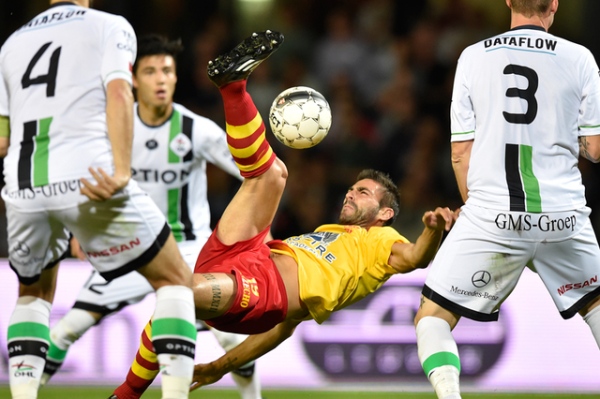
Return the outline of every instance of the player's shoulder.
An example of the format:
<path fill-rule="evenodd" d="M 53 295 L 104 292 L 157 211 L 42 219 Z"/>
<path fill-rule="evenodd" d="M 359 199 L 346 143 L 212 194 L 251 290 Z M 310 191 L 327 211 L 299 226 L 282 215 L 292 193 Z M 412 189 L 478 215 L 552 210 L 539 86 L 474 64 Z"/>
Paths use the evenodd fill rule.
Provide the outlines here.
<path fill-rule="evenodd" d="M 173 102 L 173 106 L 175 110 L 181 115 L 185 117 L 191 118 L 194 122 L 193 131 L 199 132 L 204 131 L 208 129 L 222 131 L 222 129 L 216 122 L 189 109 L 183 105 L 179 103 Z"/>
<path fill-rule="evenodd" d="M 90 7 L 89 12 L 90 23 L 95 21 L 99 24 L 103 24 L 106 26 L 111 26 L 117 29 L 122 29 L 127 30 L 133 32 L 133 28 L 129 21 L 124 17 L 120 15 L 114 14 L 100 10 L 92 9 Z"/>

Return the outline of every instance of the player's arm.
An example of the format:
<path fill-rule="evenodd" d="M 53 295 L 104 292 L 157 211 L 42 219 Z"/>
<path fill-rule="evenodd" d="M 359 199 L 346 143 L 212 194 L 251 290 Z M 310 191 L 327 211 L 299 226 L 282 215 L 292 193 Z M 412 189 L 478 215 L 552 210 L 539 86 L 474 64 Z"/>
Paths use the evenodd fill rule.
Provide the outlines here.
<path fill-rule="evenodd" d="M 194 390 L 202 386 L 214 383 L 219 380 L 227 373 L 237 369 L 251 361 L 255 360 L 275 348 L 292 335 L 296 327 L 301 322 L 296 320 L 286 320 L 265 333 L 251 335 L 238 345 L 213 362 L 206 364 L 199 364 L 195 366 L 192 385 L 189 390 Z"/>
<path fill-rule="evenodd" d="M 466 141 L 456 141 L 451 143 L 451 160 L 458 186 L 463 202 L 466 202 L 468 197 L 467 178 L 472 147 L 473 145 L 473 140 Z"/>
<path fill-rule="evenodd" d="M 9 143 L 10 129 L 10 122 L 8 116 L 0 116 L 0 157 L 5 157 L 7 153 Z"/>
<path fill-rule="evenodd" d="M 397 242 L 393 244 L 388 264 L 401 273 L 406 273 L 419 268 L 423 268 L 427 267 L 435 255 L 439 247 L 444 231 L 448 231 L 451 227 L 456 219 L 457 213 L 452 211 L 448 208 L 437 207 L 435 211 L 429 211 L 424 214 L 422 220 L 425 226 L 423 231 L 414 243 L 403 243 Z"/>
<path fill-rule="evenodd" d="M 133 134 L 133 95 L 130 83 L 123 79 L 116 79 L 109 82 L 107 86 L 107 103 L 106 107 L 108 136 L 111 143 L 114 159 L 115 175 L 125 180 L 123 186 L 126 185 L 131 175 L 131 161 Z"/>
<path fill-rule="evenodd" d="M 131 157 L 133 133 L 133 96 L 130 83 L 123 79 L 113 79 L 107 84 L 106 91 L 107 104 L 106 111 L 108 137 L 112 148 L 114 163 L 114 173 L 112 177 L 101 169 L 95 170 L 90 168 L 90 172 L 96 181 L 95 185 L 85 179 L 82 179 L 83 186 L 81 192 L 93 200 L 100 201 L 105 200 L 127 185 L 131 176 Z"/>
<path fill-rule="evenodd" d="M 590 136 L 580 136 L 579 139 L 580 156 L 584 157 L 594 163 L 600 162 L 600 135 L 594 135 Z"/>

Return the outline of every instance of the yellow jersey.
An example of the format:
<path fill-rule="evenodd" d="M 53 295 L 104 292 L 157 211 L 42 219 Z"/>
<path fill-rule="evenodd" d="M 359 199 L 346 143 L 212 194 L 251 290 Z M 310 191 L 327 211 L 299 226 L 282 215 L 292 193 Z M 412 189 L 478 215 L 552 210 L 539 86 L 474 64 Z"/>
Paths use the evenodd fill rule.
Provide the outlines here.
<path fill-rule="evenodd" d="M 375 291 L 397 271 L 388 264 L 392 246 L 396 242 L 408 243 L 408 240 L 391 227 L 372 227 L 368 230 L 359 226 L 330 224 L 320 226 L 312 233 L 291 237 L 283 241 L 269 243 L 272 252 L 289 255 L 295 258 L 298 264 L 298 273 L 300 298 L 307 307 L 312 317 L 320 324 L 328 319 L 331 313 L 354 303 Z"/>

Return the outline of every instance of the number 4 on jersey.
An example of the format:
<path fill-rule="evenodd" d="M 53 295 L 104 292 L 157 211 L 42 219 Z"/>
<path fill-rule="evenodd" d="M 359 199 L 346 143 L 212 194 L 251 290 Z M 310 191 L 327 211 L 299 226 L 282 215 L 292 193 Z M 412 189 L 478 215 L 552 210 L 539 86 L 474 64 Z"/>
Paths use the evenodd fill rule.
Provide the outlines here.
<path fill-rule="evenodd" d="M 41 84 L 46 84 L 46 97 L 53 97 L 55 93 L 56 81 L 59 59 L 61 51 L 61 46 L 55 49 L 50 56 L 49 66 L 46 74 L 37 76 L 33 78 L 31 76 L 32 70 L 46 51 L 53 42 L 48 42 L 41 46 L 30 61 L 26 70 L 21 80 L 22 88 L 25 89 L 32 85 Z"/>

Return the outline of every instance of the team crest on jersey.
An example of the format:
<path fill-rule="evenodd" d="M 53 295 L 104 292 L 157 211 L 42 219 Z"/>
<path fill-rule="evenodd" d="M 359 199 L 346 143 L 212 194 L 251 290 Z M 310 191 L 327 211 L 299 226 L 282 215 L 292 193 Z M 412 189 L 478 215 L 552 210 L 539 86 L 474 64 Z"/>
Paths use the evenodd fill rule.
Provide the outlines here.
<path fill-rule="evenodd" d="M 191 150 L 192 146 L 191 140 L 185 135 L 179 132 L 171 141 L 169 146 L 172 151 L 179 156 L 182 157 L 184 156 Z"/>

